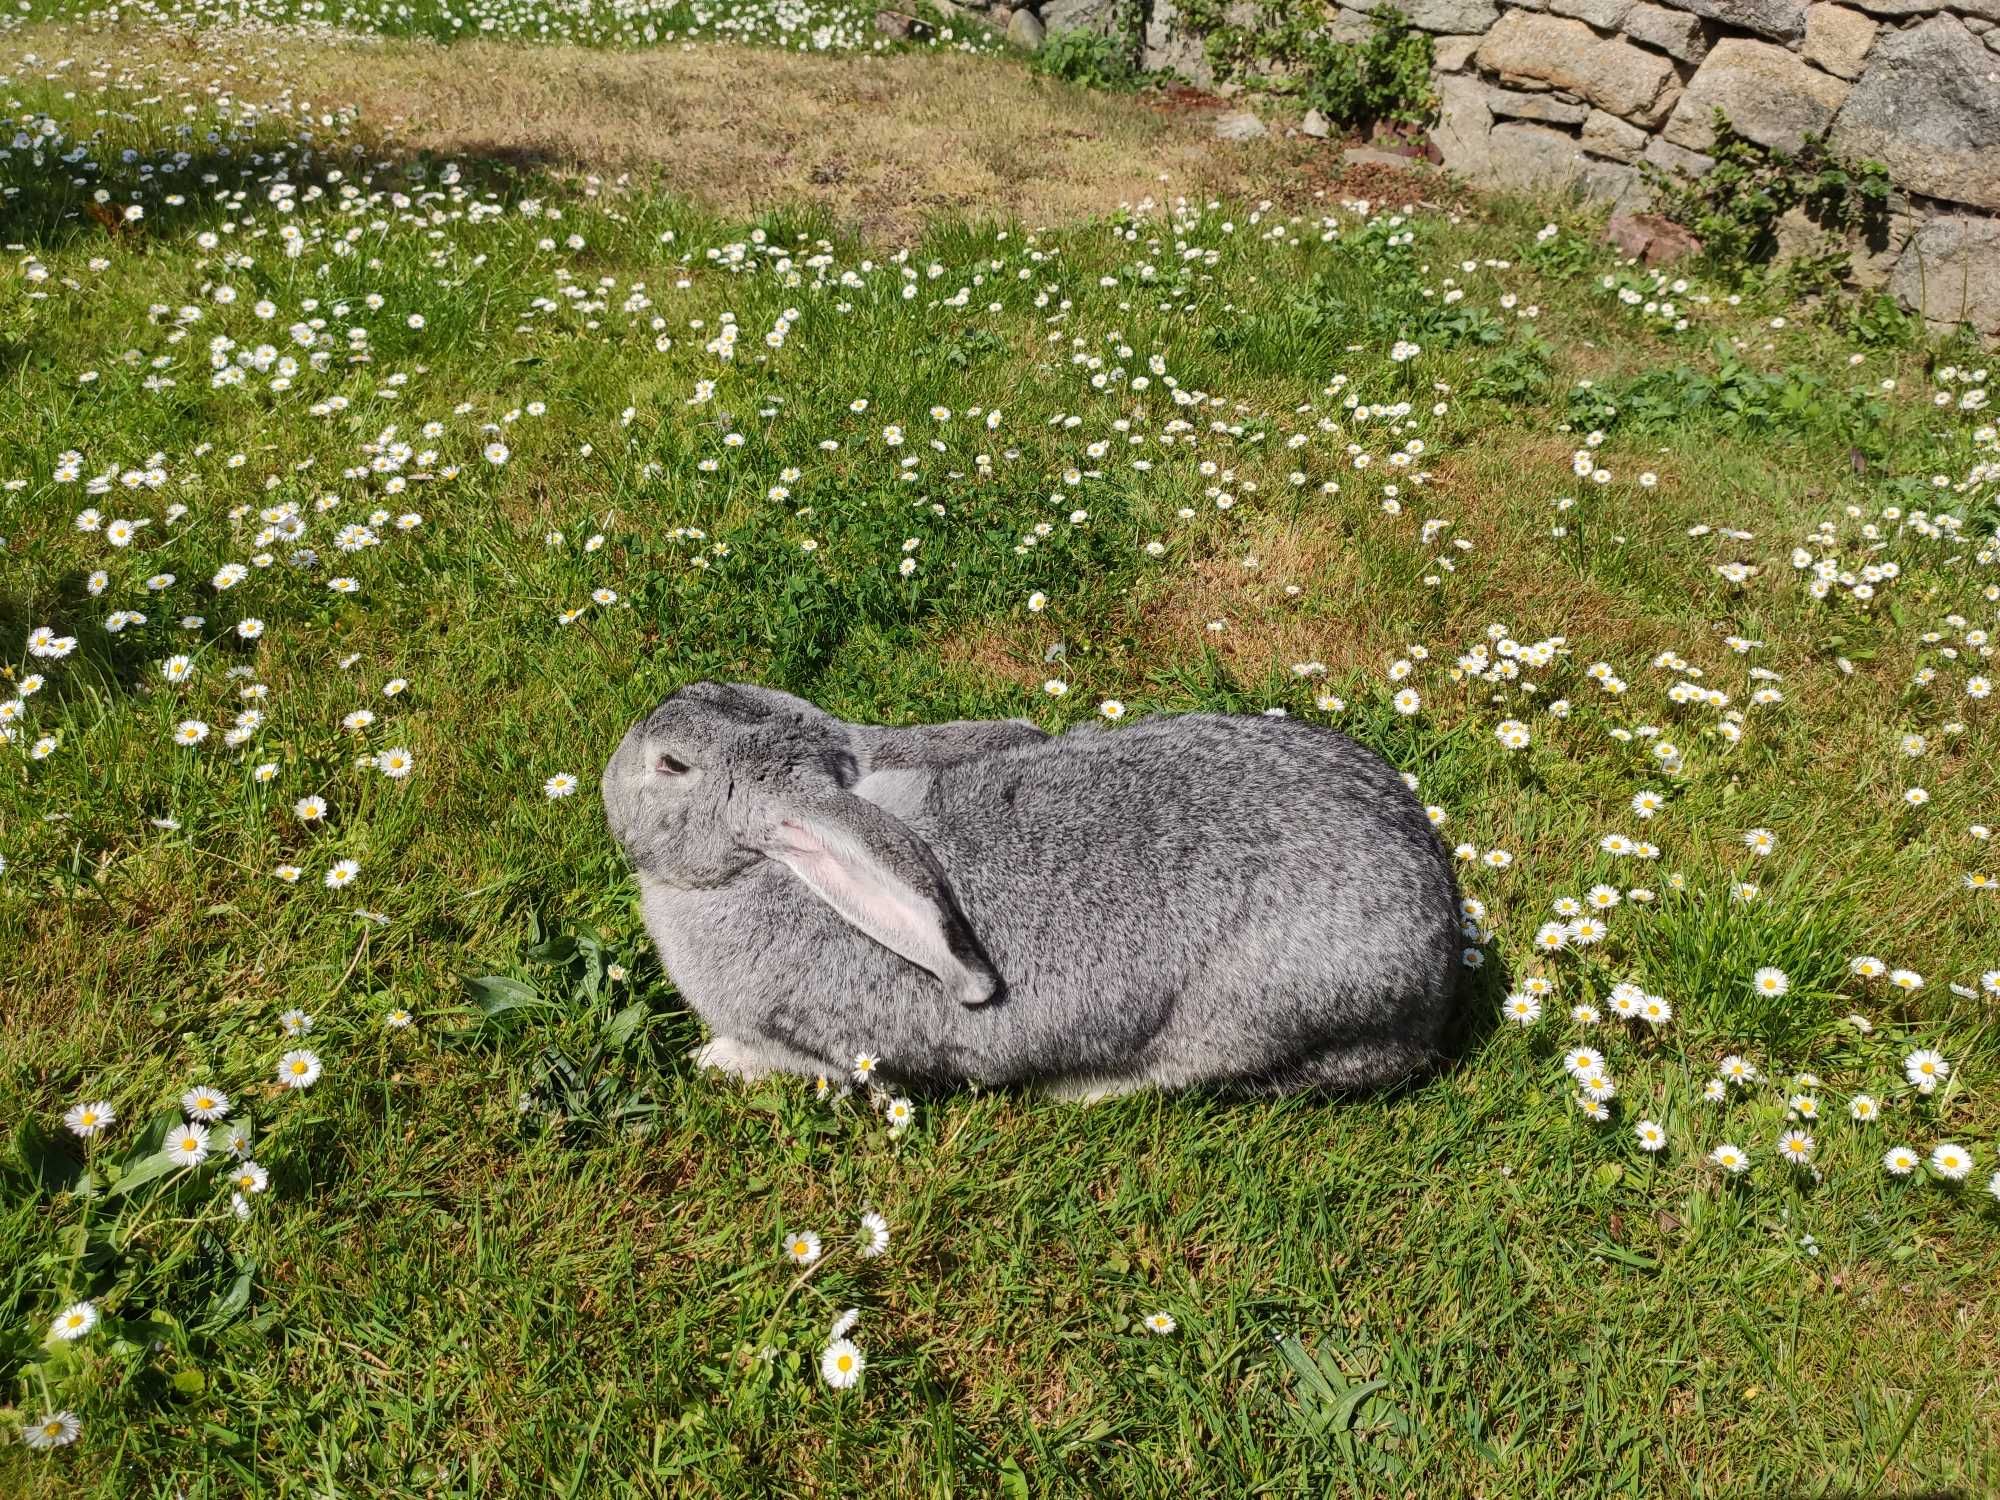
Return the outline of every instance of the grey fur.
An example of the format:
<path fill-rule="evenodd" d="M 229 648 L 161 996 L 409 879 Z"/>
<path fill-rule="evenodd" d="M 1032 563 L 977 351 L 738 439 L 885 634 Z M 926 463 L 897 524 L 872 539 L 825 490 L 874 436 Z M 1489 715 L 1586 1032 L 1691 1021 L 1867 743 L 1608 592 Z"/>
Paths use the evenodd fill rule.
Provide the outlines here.
<path fill-rule="evenodd" d="M 1200 714 L 1150 718 L 1116 730 L 1082 727 L 1054 740 L 1025 722 L 970 722 L 902 729 L 850 725 L 793 696 L 746 685 L 699 683 L 675 693 L 631 729 L 605 769 L 602 788 L 609 824 L 637 868 L 647 925 L 671 978 L 716 1035 L 702 1060 L 752 1077 L 767 1070 L 845 1076 L 859 1052 L 879 1055 L 884 1075 L 917 1084 L 1033 1082 L 1073 1096 L 1214 1083 L 1266 1090 L 1383 1086 L 1432 1063 L 1460 973 L 1460 911 L 1450 861 L 1423 811 L 1388 764 L 1337 732 L 1290 719 Z"/>

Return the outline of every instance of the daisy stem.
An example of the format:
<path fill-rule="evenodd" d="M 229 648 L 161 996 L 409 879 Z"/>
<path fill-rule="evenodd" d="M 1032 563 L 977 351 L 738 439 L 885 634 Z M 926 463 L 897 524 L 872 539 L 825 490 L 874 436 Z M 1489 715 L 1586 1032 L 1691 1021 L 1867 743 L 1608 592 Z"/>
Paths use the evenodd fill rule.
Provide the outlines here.
<path fill-rule="evenodd" d="M 137 1214 L 129 1226 L 120 1223 L 114 1231 L 114 1243 L 121 1254 L 128 1251 L 147 1215 L 155 1205 L 164 1200 L 168 1190 L 193 1173 L 194 1168 L 189 1164 L 165 1179 L 145 1204 L 141 1205 Z M 116 1243 L 116 1236 L 122 1232 L 122 1243 Z"/>
<path fill-rule="evenodd" d="M 795 1293 L 833 1259 L 832 1254 L 826 1254 L 802 1271 L 785 1290 L 769 1316 L 753 1347 L 762 1348 L 768 1339 L 783 1309 Z"/>

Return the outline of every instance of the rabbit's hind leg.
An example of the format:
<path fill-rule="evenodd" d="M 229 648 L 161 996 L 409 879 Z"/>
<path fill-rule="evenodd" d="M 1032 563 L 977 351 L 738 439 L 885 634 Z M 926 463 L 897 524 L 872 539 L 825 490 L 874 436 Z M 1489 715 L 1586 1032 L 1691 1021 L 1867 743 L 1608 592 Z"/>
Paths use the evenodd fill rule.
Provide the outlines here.
<path fill-rule="evenodd" d="M 688 1054 L 698 1069 L 723 1072 L 747 1081 L 755 1081 L 774 1073 L 787 1073 L 810 1077 L 827 1073 L 825 1065 L 791 1051 L 780 1044 L 760 1038 L 717 1037 Z"/>
<path fill-rule="evenodd" d="M 1312 1089 L 1336 1093 L 1380 1090 L 1411 1082 L 1434 1069 L 1438 1060 L 1434 1049 L 1406 1038 L 1381 1035 L 1348 1039 L 1259 1080 L 1260 1092 L 1284 1093 Z"/>
<path fill-rule="evenodd" d="M 1075 1103 L 1092 1104 L 1155 1087 L 1155 1080 L 1143 1075 L 1088 1075 L 1078 1074 L 1043 1080 L 1038 1087 L 1051 1097 Z"/>

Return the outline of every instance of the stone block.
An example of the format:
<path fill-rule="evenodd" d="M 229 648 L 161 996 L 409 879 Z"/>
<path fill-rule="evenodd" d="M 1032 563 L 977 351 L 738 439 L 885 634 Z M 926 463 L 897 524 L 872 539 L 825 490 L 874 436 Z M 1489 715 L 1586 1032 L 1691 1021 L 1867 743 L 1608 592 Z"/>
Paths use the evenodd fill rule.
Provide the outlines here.
<path fill-rule="evenodd" d="M 1889 288 L 1905 306 L 1920 312 L 1929 323 L 1947 325 L 1970 323 L 1986 338 L 2000 337 L 2000 220 L 1986 217 L 1942 215 L 1918 226 L 1895 264 Z"/>
<path fill-rule="evenodd" d="M 1488 107 L 1494 116 L 1562 125 L 1582 124 L 1590 112 L 1589 106 L 1578 103 L 1567 103 L 1550 93 L 1526 93 L 1492 87 L 1488 94 Z"/>
<path fill-rule="evenodd" d="M 1453 35 L 1485 31 L 1500 14 L 1495 0 L 1386 0 L 1396 9 L 1402 12 L 1413 27 L 1427 32 Z M 1336 0 L 1343 8 L 1364 13 L 1381 0 Z"/>
<path fill-rule="evenodd" d="M 1483 40 L 1483 35 L 1476 34 L 1463 36 L 1440 36 L 1433 39 L 1435 70 L 1442 73 L 1453 73 L 1465 70 Z"/>
<path fill-rule="evenodd" d="M 1849 254 L 1849 280 L 1862 288 L 1877 288 L 1888 282 L 1901 255 L 1922 220 L 1907 211 L 1891 214 L 1864 235 L 1833 231 L 1814 220 L 1803 208 L 1794 207 L 1781 216 L 1773 227 L 1778 257 L 1786 259 L 1817 255 L 1839 248 Z"/>
<path fill-rule="evenodd" d="M 1703 176 L 1715 166 L 1714 157 L 1680 147 L 1659 136 L 1653 136 L 1648 141 L 1642 154 L 1643 160 L 1666 173 L 1697 177 Z"/>
<path fill-rule="evenodd" d="M 1619 40 L 1600 38 L 1581 21 L 1516 10 L 1508 12 L 1488 33 L 1474 59 L 1481 70 L 1497 74 L 1504 83 L 1533 89 L 1538 87 L 1568 91 L 1609 112 L 1645 127 L 1655 127 L 1670 114 L 1681 90 L 1679 74 L 1669 59 Z"/>
<path fill-rule="evenodd" d="M 1806 33 L 1802 54 L 1807 61 L 1842 78 L 1852 80 L 1861 76 L 1864 61 L 1875 39 L 1879 24 L 1861 11 L 1830 3 L 1814 3 L 1808 8 Z"/>
<path fill-rule="evenodd" d="M 1201 87 L 1211 86 L 1215 78 L 1203 42 L 1183 25 L 1173 0 L 1154 0 L 1147 16 L 1141 39 L 1141 63 L 1147 70 L 1176 73 Z"/>
<path fill-rule="evenodd" d="M 1666 6 L 1693 14 L 1732 30 L 1748 31 L 1788 43 L 1797 43 L 1804 36 L 1806 0 L 1659 0 Z"/>
<path fill-rule="evenodd" d="M 1893 18 L 1904 18 L 1931 14 L 1947 7 L 1938 0 L 1851 0 L 1863 9 L 1873 14 Z M 1947 0 L 1949 10 L 1989 21 L 2000 21 L 2000 0 Z"/>
<path fill-rule="evenodd" d="M 1526 191 L 1560 188 L 1577 179 L 1584 167 L 1577 139 L 1564 132 L 1531 123 L 1498 121 L 1490 134 L 1491 165 L 1485 185 L 1500 189 Z"/>
<path fill-rule="evenodd" d="M 1646 132 L 1604 111 L 1592 110 L 1584 122 L 1579 143 L 1588 152 L 1626 162 L 1638 159 L 1650 137 Z"/>
<path fill-rule="evenodd" d="M 1548 10 L 1553 14 L 1580 20 L 1598 30 L 1607 32 L 1617 30 L 1624 13 L 1630 6 L 1631 0 L 1549 0 Z"/>
<path fill-rule="evenodd" d="M 1865 70 L 1834 127 L 1833 147 L 1845 157 L 1883 161 L 1898 186 L 1924 195 L 1988 209 L 2000 209 L 2000 67 L 1989 49 L 1953 16 L 1939 14 L 1913 28 L 1887 31 L 1876 40 Z"/>
<path fill-rule="evenodd" d="M 1464 75 L 1443 75 L 1433 83 L 1439 98 L 1438 118 L 1431 128 L 1431 138 L 1446 169 L 1471 181 L 1481 181 L 1490 164 L 1490 135 L 1493 119 L 1487 101 L 1489 90 L 1475 78 Z"/>
<path fill-rule="evenodd" d="M 1622 31 L 1633 40 L 1655 48 L 1682 62 L 1692 65 L 1699 64 L 1708 52 L 1710 45 L 1708 30 L 1701 19 L 1687 12 L 1674 10 L 1662 5 L 1645 3 L 1641 0 L 1628 8 L 1621 22 Z"/>
<path fill-rule="evenodd" d="M 1814 69 L 1781 46 L 1730 37 L 1717 43 L 1690 81 L 1663 133 L 1669 142 L 1696 151 L 1706 150 L 1714 143 L 1713 112 L 1720 108 L 1740 135 L 1759 144 L 1790 152 L 1798 151 L 1807 135 L 1824 132 L 1833 122 L 1849 92 L 1850 84 Z"/>
<path fill-rule="evenodd" d="M 1040 7 L 1041 18 L 1046 30 L 1085 30 L 1104 35 L 1115 35 L 1119 22 L 1120 7 L 1116 0 L 1044 0 Z"/>

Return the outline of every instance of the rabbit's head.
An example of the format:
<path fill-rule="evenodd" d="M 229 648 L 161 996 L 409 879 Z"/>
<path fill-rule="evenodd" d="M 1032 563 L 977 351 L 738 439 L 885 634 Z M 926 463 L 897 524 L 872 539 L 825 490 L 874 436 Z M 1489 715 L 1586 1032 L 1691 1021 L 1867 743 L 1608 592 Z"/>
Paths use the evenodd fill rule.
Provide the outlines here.
<path fill-rule="evenodd" d="M 851 790 L 866 768 L 866 735 L 799 698 L 750 685 L 698 682 L 675 692 L 629 730 L 602 774 L 602 795 L 610 828 L 640 872 L 666 886 L 686 889 L 727 886 L 762 861 L 777 861 L 852 927 L 938 977 L 952 997 L 971 1005 L 993 998 L 1000 981 L 957 907 L 943 872 L 928 846 L 894 815 Z"/>

